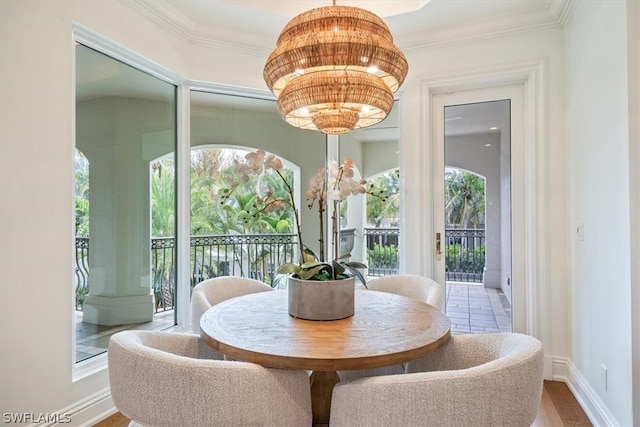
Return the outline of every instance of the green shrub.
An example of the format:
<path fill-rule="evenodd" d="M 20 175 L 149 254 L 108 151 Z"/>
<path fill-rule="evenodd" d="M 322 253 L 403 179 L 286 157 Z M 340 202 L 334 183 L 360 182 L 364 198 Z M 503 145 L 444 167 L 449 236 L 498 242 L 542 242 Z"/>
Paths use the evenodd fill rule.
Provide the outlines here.
<path fill-rule="evenodd" d="M 452 272 L 483 273 L 485 265 L 485 246 L 479 246 L 471 250 L 458 244 L 446 245 L 446 270 Z"/>
<path fill-rule="evenodd" d="M 374 249 L 367 249 L 367 259 L 369 268 L 398 268 L 398 249 L 396 245 L 390 245 L 382 246 L 375 242 Z"/>

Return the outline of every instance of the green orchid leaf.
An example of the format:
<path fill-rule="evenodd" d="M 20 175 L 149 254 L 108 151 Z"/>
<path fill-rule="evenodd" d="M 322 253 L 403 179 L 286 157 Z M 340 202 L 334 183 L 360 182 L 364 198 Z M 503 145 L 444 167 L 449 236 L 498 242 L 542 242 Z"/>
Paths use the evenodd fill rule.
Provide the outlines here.
<path fill-rule="evenodd" d="M 308 262 L 303 263 L 300 267 L 301 269 L 305 270 L 317 267 L 325 264 L 317 260 L 311 260 Z"/>
<path fill-rule="evenodd" d="M 347 267 L 358 268 L 367 268 L 367 265 L 360 262 L 352 261 L 344 263 L 342 263 L 342 264 Z"/>
<path fill-rule="evenodd" d="M 366 288 L 367 288 L 365 275 L 364 277 L 361 271 L 356 268 L 350 267 L 352 266 L 347 266 L 347 269 L 350 273 L 358 278 L 364 286 Z"/>
<path fill-rule="evenodd" d="M 334 260 L 332 263 L 333 270 L 333 274 L 334 278 L 336 278 L 340 275 L 344 273 L 345 269 L 345 267 L 340 263 Z"/>
<path fill-rule="evenodd" d="M 277 270 L 277 274 L 298 274 L 301 269 L 297 264 L 289 263 L 281 265 Z"/>
<path fill-rule="evenodd" d="M 303 263 L 313 262 L 314 261 L 318 261 L 318 259 L 315 253 L 311 250 L 307 248 L 304 249 L 303 258 Z"/>
<path fill-rule="evenodd" d="M 305 269 L 301 269 L 298 273 L 299 278 L 304 280 L 308 280 L 312 278 L 317 274 L 318 274 L 327 267 L 326 264 L 321 263 L 313 267 Z"/>

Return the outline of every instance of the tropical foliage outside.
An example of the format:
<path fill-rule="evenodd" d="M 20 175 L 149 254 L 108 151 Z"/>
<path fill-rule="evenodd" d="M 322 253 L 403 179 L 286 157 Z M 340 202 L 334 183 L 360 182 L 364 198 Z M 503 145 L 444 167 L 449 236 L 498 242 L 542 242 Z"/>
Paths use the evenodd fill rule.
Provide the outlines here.
<path fill-rule="evenodd" d="M 446 228 L 479 228 L 484 226 L 485 218 L 485 179 L 478 175 L 455 168 L 445 168 L 445 204 Z"/>
<path fill-rule="evenodd" d="M 224 200 L 219 193 L 226 186 L 233 171 L 234 160 L 242 161 L 247 152 L 233 149 L 204 148 L 191 150 L 190 210 L 192 236 L 242 234 L 291 234 L 295 232 L 292 209 L 288 208 L 257 213 L 250 208 L 256 204 L 258 196 L 271 188 L 275 197 L 286 197 L 288 190 L 280 177 L 270 170 L 259 176 L 252 176 L 230 197 Z M 485 185 L 484 178 L 462 170 L 447 168 L 445 178 L 446 227 L 458 229 L 483 229 L 485 220 Z M 151 238 L 172 238 L 175 234 L 175 167 L 171 155 L 152 162 L 150 170 L 151 210 Z M 366 223 L 369 228 L 398 227 L 400 171 L 395 169 L 367 180 Z M 89 237 L 89 162 L 80 152 L 76 150 L 75 168 L 76 195 L 75 200 L 76 237 Z M 469 247 L 461 241 L 451 241 L 446 244 L 447 271 L 469 271 L 481 274 L 485 261 L 485 245 Z M 394 244 L 369 242 L 366 249 L 369 268 L 398 269 L 398 246 Z M 169 271 L 163 271 L 156 282 L 161 283 L 172 280 Z M 283 167 L 282 171 L 288 182 L 292 182 L 293 172 Z M 346 215 L 347 203 L 343 202 L 340 207 L 341 216 Z"/>
<path fill-rule="evenodd" d="M 368 192 L 366 202 L 366 211 L 367 225 L 375 227 L 391 226 L 398 227 L 399 207 L 400 200 L 399 195 L 399 183 L 400 175 L 399 168 L 391 171 L 386 172 L 368 180 Z M 383 198 L 378 196 L 383 194 Z"/>
<path fill-rule="evenodd" d="M 484 229 L 485 217 L 485 179 L 478 175 L 455 168 L 445 168 L 445 209 L 446 229 Z M 485 265 L 485 245 L 484 238 L 480 241 L 472 237 L 460 237 L 453 240 L 449 238 L 446 243 L 446 272 L 463 272 L 468 273 L 470 277 L 481 278 Z"/>
<path fill-rule="evenodd" d="M 75 226 L 76 236 L 89 236 L 89 163 L 86 157 L 77 149 L 75 152 Z"/>
<path fill-rule="evenodd" d="M 263 177 L 253 176 L 225 203 L 221 203 L 219 192 L 233 173 L 233 161 L 243 159 L 246 152 L 233 149 L 220 149 L 209 148 L 192 150 L 190 194 L 191 206 L 191 235 L 242 233 L 293 233 L 293 213 L 290 208 L 280 212 L 267 212 L 256 216 L 247 214 L 249 206 L 256 201 L 255 198 L 270 186 L 276 196 L 285 197 L 287 189 L 282 180 L 269 170 Z M 152 204 L 151 215 L 152 237 L 170 237 L 175 235 L 175 168 L 172 158 L 156 160 L 151 166 L 151 198 Z M 399 207 L 399 169 L 378 176 L 369 180 L 367 187 L 367 223 L 372 226 L 379 227 L 387 223 L 391 226 L 397 226 Z M 76 236 L 89 236 L 89 163 L 81 153 L 77 150 L 75 171 L 76 186 L 75 204 L 76 208 Z M 284 168 L 282 172 L 292 177 L 292 171 Z M 346 203 L 341 208 L 343 214 L 346 207 Z"/>

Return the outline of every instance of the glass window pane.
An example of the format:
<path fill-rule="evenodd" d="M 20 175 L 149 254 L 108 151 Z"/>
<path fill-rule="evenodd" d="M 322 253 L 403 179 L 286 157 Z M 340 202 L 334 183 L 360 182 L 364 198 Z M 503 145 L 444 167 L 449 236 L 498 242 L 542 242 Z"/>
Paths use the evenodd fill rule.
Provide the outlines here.
<path fill-rule="evenodd" d="M 175 284 L 174 246 L 175 214 L 174 154 L 176 143 L 176 87 L 85 46 L 78 44 L 76 49 L 76 275 L 76 363 L 106 351 L 109 336 L 104 333 L 135 327 L 148 328 L 165 328 L 175 324 L 174 306 Z"/>
<path fill-rule="evenodd" d="M 341 233 L 343 242 L 352 245 L 351 259 L 362 260 L 368 265 L 367 273 L 368 277 L 374 277 L 398 274 L 399 263 L 398 252 L 400 191 L 399 146 L 398 100 L 385 120 L 376 125 L 356 130 L 340 136 L 340 156 L 353 158 L 362 177 L 367 180 L 367 195 L 363 198 L 351 198 L 346 207 L 341 207 Z"/>
<path fill-rule="evenodd" d="M 246 153 L 260 149 L 279 157 L 284 163 L 283 173 L 290 174 L 306 245 L 317 251 L 319 236 L 319 219 L 317 210 L 308 210 L 305 195 L 310 180 L 325 163 L 326 137 L 323 133 L 300 130 L 289 125 L 279 116 L 275 100 L 193 91 L 191 97 L 191 244 L 190 252 L 192 286 L 207 278 L 228 275 L 251 277 L 277 286 L 275 271 L 280 264 L 291 261 L 295 251 L 296 234 L 291 212 L 257 212 L 250 207 L 252 197 L 259 192 L 250 185 L 268 185 L 276 191 L 286 191 L 276 177 L 267 182 L 250 182 L 234 193 L 234 199 L 223 201 L 219 196 L 234 159 L 243 161 Z"/>

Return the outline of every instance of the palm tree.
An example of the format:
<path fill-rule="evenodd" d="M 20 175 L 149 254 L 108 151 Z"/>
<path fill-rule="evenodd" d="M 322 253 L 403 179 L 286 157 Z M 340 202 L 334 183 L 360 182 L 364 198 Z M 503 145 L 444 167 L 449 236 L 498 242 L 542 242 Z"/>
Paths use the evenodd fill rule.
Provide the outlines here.
<path fill-rule="evenodd" d="M 459 169 L 447 168 L 445 172 L 445 209 L 447 224 L 448 225 L 464 228 L 476 227 L 484 222 L 485 200 L 485 181 L 483 177 Z"/>

